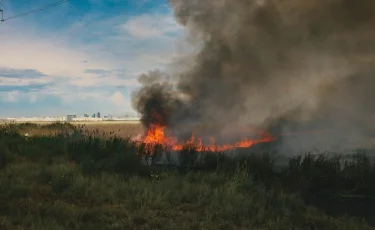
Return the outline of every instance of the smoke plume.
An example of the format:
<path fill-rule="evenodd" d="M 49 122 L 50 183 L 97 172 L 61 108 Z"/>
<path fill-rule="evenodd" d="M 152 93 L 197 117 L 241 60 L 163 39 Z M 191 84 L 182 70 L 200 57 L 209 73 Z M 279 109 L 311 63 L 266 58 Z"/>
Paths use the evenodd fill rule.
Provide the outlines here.
<path fill-rule="evenodd" d="M 375 0 L 313 0 L 309 1 L 291 0 L 168 0 L 177 20 L 201 45 L 201 50 L 193 57 L 194 63 L 186 63 L 187 68 L 177 75 L 168 77 L 159 71 L 152 71 L 139 77 L 143 88 L 133 94 L 133 106 L 142 116 L 142 121 L 146 127 L 155 121 L 155 113 L 159 115 L 159 123 L 168 126 L 169 131 L 182 138 L 187 133 L 191 133 L 197 125 L 207 125 L 208 129 L 203 129 L 203 135 L 218 135 L 233 127 L 242 127 L 246 124 L 255 127 L 266 127 L 281 119 L 285 121 L 278 132 L 286 132 L 297 127 L 320 129 L 331 129 L 335 132 L 329 135 L 329 142 L 337 144 L 355 139 L 360 140 L 373 134 L 372 125 L 375 108 L 375 77 L 375 42 Z M 310 140 L 299 140 L 295 145 L 314 145 Z"/>

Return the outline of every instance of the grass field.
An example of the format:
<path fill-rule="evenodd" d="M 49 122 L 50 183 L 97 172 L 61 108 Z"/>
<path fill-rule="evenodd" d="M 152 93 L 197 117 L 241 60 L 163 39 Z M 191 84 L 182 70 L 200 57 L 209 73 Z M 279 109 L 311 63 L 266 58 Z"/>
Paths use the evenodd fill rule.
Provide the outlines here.
<path fill-rule="evenodd" d="M 67 125 L 63 127 L 55 122 L 46 122 L 24 123 L 4 123 L 1 125 L 6 126 L 17 127 L 17 130 L 22 134 L 26 134 L 26 133 L 30 136 L 53 135 L 71 130 L 74 128 L 80 129 L 82 131 L 88 134 L 94 134 L 103 136 L 113 136 L 115 135 L 122 138 L 126 138 L 135 136 L 144 133 L 144 129 L 139 121 L 104 121 L 94 122 L 72 122 Z"/>
<path fill-rule="evenodd" d="M 144 147 L 136 144 L 126 137 L 142 133 L 144 129 L 138 124 L 96 124 L 76 125 L 55 123 L 46 125 L 26 124 L 4 125 L 0 131 L 0 229 L 202 229 L 375 229 L 375 181 L 374 158 L 368 151 L 362 150 L 344 161 L 340 156 L 306 154 L 291 158 L 284 169 L 275 173 L 273 169 L 273 157 L 265 153 L 251 153 L 232 158 L 220 153 L 206 152 L 199 161 L 194 146 L 186 146 L 179 154 L 180 165 L 144 165 L 144 156 L 137 155 Z M 157 158 L 162 151 L 156 151 L 153 157 Z"/>

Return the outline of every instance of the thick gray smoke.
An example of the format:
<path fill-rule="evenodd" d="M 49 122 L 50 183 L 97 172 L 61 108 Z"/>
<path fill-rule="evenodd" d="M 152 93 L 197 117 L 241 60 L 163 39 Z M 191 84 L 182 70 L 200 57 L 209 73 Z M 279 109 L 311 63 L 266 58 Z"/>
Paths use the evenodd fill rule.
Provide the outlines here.
<path fill-rule="evenodd" d="M 246 123 L 260 128 L 282 118 L 287 120 L 278 132 L 286 132 L 298 126 L 308 129 L 329 129 L 334 131 L 324 138 L 324 143 L 341 144 L 371 136 L 375 112 L 375 62 L 375 0 L 313 0 L 309 1 L 293 0 L 169 0 L 170 5 L 174 10 L 177 21 L 184 26 L 190 35 L 198 39 L 202 46 L 201 50 L 194 58 L 194 64 L 177 76 L 170 76 L 169 80 L 159 72 L 153 71 L 140 77 L 143 87 L 133 95 L 133 103 L 138 112 L 142 114 L 142 120 L 147 128 L 152 121 L 152 111 L 162 115 L 164 123 L 178 136 L 191 132 L 196 125 L 208 125 L 216 129 L 206 129 L 204 135 L 217 135 L 232 127 L 243 127 Z M 292 142 L 296 146 L 311 146 L 318 144 L 311 137 Z"/>

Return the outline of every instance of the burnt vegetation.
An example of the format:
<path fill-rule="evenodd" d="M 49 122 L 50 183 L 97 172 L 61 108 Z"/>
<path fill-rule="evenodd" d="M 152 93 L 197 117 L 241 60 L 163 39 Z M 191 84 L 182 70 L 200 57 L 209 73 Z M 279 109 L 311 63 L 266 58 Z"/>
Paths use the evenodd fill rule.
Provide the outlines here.
<path fill-rule="evenodd" d="M 156 146 L 152 154 L 147 156 L 139 154 L 144 147 L 129 139 L 112 136 L 100 136 L 88 133 L 83 128 L 64 124 L 52 124 L 58 135 L 37 135 L 27 137 L 18 131 L 26 125 L 4 126 L 0 131 L 0 229 L 86 229 L 92 227 L 96 229 L 167 229 L 184 228 L 235 229 L 246 228 L 269 229 L 373 229 L 374 224 L 375 187 L 375 162 L 372 150 L 357 150 L 351 154 L 345 155 L 338 153 L 308 153 L 284 159 L 284 165 L 275 167 L 280 159 L 276 159 L 274 154 L 263 152 L 252 152 L 258 149 L 242 150 L 240 154 L 204 151 L 198 152 L 193 144 L 186 145 L 180 152 L 173 152 L 165 146 Z M 67 128 L 72 132 L 64 132 Z"/>

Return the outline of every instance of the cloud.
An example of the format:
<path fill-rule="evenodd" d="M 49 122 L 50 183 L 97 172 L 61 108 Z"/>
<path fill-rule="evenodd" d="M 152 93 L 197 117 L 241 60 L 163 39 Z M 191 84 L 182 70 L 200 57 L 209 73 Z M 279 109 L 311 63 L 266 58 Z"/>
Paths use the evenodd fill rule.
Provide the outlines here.
<path fill-rule="evenodd" d="M 34 93 L 30 95 L 30 99 L 29 97 L 31 103 L 33 103 L 37 102 L 38 98 L 38 95 Z"/>
<path fill-rule="evenodd" d="M 8 92 L 12 91 L 27 92 L 31 92 L 40 91 L 49 86 L 49 84 L 35 84 L 31 85 L 0 85 L 0 92 Z"/>
<path fill-rule="evenodd" d="M 22 79 L 29 78 L 27 79 L 33 78 L 31 79 L 39 78 L 47 76 L 46 75 L 34 69 L 20 69 L 4 68 L 0 68 L 0 77 L 13 78 L 18 78 Z"/>
<path fill-rule="evenodd" d="M 155 68 L 163 68 L 173 54 L 173 43 L 178 37 L 182 30 L 174 20 L 171 12 L 165 10 L 164 5 L 159 9 L 154 1 L 142 1 L 130 0 L 138 6 L 130 9 L 125 15 L 123 11 L 117 13 L 113 13 L 116 9 L 107 12 L 102 8 L 109 9 L 107 5 L 115 4 L 124 8 L 126 4 L 119 0 L 103 1 L 89 0 L 93 10 L 82 13 L 79 3 L 74 1 L 59 8 L 58 14 L 64 15 L 69 12 L 70 17 L 56 17 L 53 10 L 7 22 L 1 25 L 0 42 L 0 90 L 1 102 L 11 103 L 13 107 L 9 108 L 2 104 L 0 106 L 7 109 L 2 111 L 2 115 L 8 111 L 13 114 L 18 110 L 21 115 L 43 113 L 48 111 L 61 112 L 69 111 L 74 112 L 92 108 L 96 110 L 119 111 L 132 110 L 129 100 L 130 89 L 140 86 L 136 78 L 142 72 Z M 18 2 L 8 2 L 7 9 L 23 10 L 17 7 Z M 31 1 L 27 7 L 33 8 Z M 136 9 L 143 12 L 130 12 Z M 27 105 L 29 109 L 23 109 Z"/>
<path fill-rule="evenodd" d="M 21 95 L 19 91 L 11 91 L 7 93 L 5 99 L 6 103 L 7 102 L 13 103 L 18 101 Z"/>
<path fill-rule="evenodd" d="M 51 84 L 56 84 L 61 82 L 61 79 L 58 77 L 53 78 L 39 71 L 32 69 L 22 69 L 4 68 L 0 68 L 0 91 L 20 91 L 24 92 L 33 91 L 38 91 L 46 87 Z"/>
<path fill-rule="evenodd" d="M 37 79 L 39 80 L 32 79 L 16 79 L 12 78 L 0 77 L 0 86 L 20 86 L 37 85 L 43 85 L 48 83 L 50 81 L 47 79 Z"/>
<path fill-rule="evenodd" d="M 0 48 L 1 52 L 0 59 L 0 63 L 1 73 L 7 69 L 15 69 L 18 71 L 24 71 L 24 73 L 18 73 L 25 75 L 25 73 L 37 75 L 38 72 L 46 75 L 72 77 L 82 76 L 85 69 L 95 69 L 99 67 L 100 69 L 114 68 L 109 61 L 103 60 L 99 61 L 94 58 L 93 52 L 88 51 L 81 48 L 73 47 L 69 45 L 69 39 L 62 37 L 56 39 L 56 35 L 47 31 L 38 31 L 28 28 L 28 23 L 11 27 L 6 24 L 2 25 L 3 34 L 0 37 Z M 13 73 L 8 71 L 8 75 Z M 86 59 L 87 63 L 84 62 Z"/>
<path fill-rule="evenodd" d="M 97 69 L 86 69 L 85 72 L 86 73 L 100 75 L 107 75 L 112 73 L 114 71 L 109 70 Z"/>
<path fill-rule="evenodd" d="M 133 18 L 129 20 L 122 26 L 131 36 L 142 39 L 147 39 L 160 37 L 164 36 L 173 35 L 182 31 L 182 27 L 179 26 L 175 20 L 172 15 L 158 14 L 151 15 L 145 14 Z"/>
<path fill-rule="evenodd" d="M 3 101 L 7 103 L 17 103 L 21 101 L 27 101 L 33 103 L 37 102 L 38 98 L 38 94 L 34 92 L 29 94 L 18 90 L 13 90 L 5 93 L 5 96 L 3 97 Z"/>
<path fill-rule="evenodd" d="M 128 102 L 128 101 L 121 92 L 117 91 L 113 94 L 113 95 L 109 97 L 109 99 L 111 102 L 117 106 L 125 106 Z"/>

